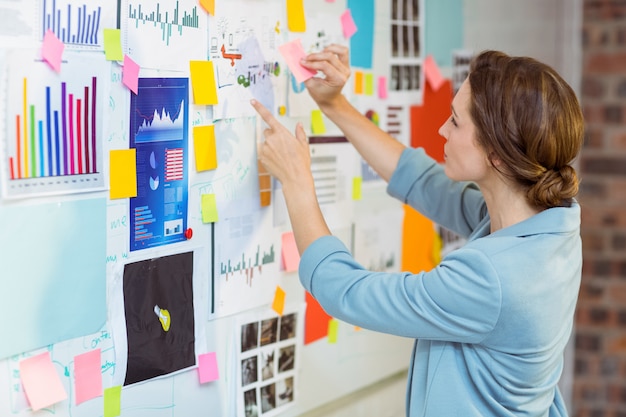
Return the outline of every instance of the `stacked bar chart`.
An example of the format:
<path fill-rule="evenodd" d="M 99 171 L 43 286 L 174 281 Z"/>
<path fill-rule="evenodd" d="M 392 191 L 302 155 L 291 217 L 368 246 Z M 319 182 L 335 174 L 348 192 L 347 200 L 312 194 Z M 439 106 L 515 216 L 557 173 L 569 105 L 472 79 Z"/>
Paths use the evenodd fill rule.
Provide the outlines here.
<path fill-rule="evenodd" d="M 4 145 L 4 180 L 3 194 L 8 197 L 26 195 L 77 192 L 103 187 L 101 145 L 98 138 L 100 106 L 98 77 L 94 75 L 73 76 L 70 69 L 67 77 L 51 76 L 44 63 L 32 61 L 26 66 L 21 66 L 18 58 L 10 72 L 9 94 L 11 106 L 8 113 L 8 132 Z M 39 79 L 36 73 L 40 70 L 45 76 Z M 28 73 L 24 74 L 21 68 L 28 68 Z"/>

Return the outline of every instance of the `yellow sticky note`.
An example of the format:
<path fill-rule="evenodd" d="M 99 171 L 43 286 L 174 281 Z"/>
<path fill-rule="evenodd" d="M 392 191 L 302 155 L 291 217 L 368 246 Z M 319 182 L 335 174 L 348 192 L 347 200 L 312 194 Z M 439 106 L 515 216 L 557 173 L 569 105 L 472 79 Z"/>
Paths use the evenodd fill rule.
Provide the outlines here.
<path fill-rule="evenodd" d="M 374 78 L 373 74 L 369 73 L 365 75 L 365 94 L 368 95 L 374 95 Z"/>
<path fill-rule="evenodd" d="M 354 76 L 354 93 L 357 94 L 363 94 L 363 89 L 364 75 L 362 71 L 355 71 Z"/>
<path fill-rule="evenodd" d="M 121 29 L 106 29 L 106 27 L 103 31 L 105 56 L 106 60 L 113 61 L 123 61 L 123 53 L 121 43 Z"/>
<path fill-rule="evenodd" d="M 361 200 L 362 196 L 362 178 L 360 177 L 354 177 L 353 180 L 353 187 L 352 194 L 353 200 Z"/>
<path fill-rule="evenodd" d="M 215 194 L 203 194 L 201 197 L 201 203 L 202 219 L 203 223 L 213 223 L 218 221 L 218 215 L 216 202 L 216 198 Z"/>
<path fill-rule="evenodd" d="M 190 61 L 190 72 L 194 101 L 194 103 L 200 105 L 213 105 L 218 103 L 217 90 L 215 80 L 214 70 L 212 61 Z"/>
<path fill-rule="evenodd" d="M 272 305 L 272 309 L 281 316 L 282 316 L 284 310 L 285 298 L 286 293 L 285 292 L 280 286 L 277 286 L 275 292 L 274 300 L 273 301 Z"/>
<path fill-rule="evenodd" d="M 111 150 L 109 155 L 110 165 L 110 199 L 137 197 L 136 163 L 136 148 L 124 150 Z"/>
<path fill-rule="evenodd" d="M 118 385 L 108 388 L 104 390 L 103 398 L 104 402 L 104 417 L 115 417 L 120 416 L 121 412 L 121 389 L 122 387 Z"/>
<path fill-rule="evenodd" d="M 326 132 L 326 130 L 323 118 L 322 111 L 318 109 L 312 111 L 311 116 L 311 129 L 313 134 L 322 134 Z"/>
<path fill-rule="evenodd" d="M 210 125 L 206 126 L 195 126 L 193 129 L 194 151 L 195 155 L 196 171 L 203 171 L 212 170 L 217 168 L 217 155 L 215 137 L 214 125 Z"/>
<path fill-rule="evenodd" d="M 306 32 L 306 24 L 303 0 L 287 0 L 287 11 L 288 27 L 289 31 L 294 32 Z"/>
<path fill-rule="evenodd" d="M 215 0 L 200 0 L 200 4 L 209 14 L 214 15 L 215 13 Z"/>
<path fill-rule="evenodd" d="M 338 330 L 339 326 L 339 322 L 338 320 L 333 318 L 333 319 L 329 320 L 328 325 L 328 343 L 332 343 L 333 344 L 337 342 Z"/>

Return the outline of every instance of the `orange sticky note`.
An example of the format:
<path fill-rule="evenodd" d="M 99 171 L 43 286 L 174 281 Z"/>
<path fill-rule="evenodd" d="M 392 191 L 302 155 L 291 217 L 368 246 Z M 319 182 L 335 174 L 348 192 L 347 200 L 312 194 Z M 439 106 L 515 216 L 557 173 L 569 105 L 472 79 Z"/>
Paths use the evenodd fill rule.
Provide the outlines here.
<path fill-rule="evenodd" d="M 346 39 L 351 38 L 357 31 L 357 27 L 353 19 L 350 9 L 346 9 L 342 14 L 340 18 L 342 24 L 343 34 Z"/>
<path fill-rule="evenodd" d="M 352 194 L 353 200 L 361 200 L 362 196 L 362 177 L 354 177 L 353 180 L 353 187 Z"/>
<path fill-rule="evenodd" d="M 122 75 L 122 83 L 137 95 L 138 89 L 138 80 L 139 76 L 140 66 L 136 63 L 127 55 L 124 56 Z"/>
<path fill-rule="evenodd" d="M 436 63 L 432 55 L 428 55 L 424 62 L 424 68 L 426 80 L 430 85 L 435 92 L 442 86 L 445 81 L 445 79 L 442 75 L 439 68 Z"/>
<path fill-rule="evenodd" d="M 101 396 L 103 391 L 102 383 L 101 362 L 101 349 L 96 349 L 91 351 L 74 357 L 75 401 L 77 405 L 85 401 Z"/>
<path fill-rule="evenodd" d="M 200 105 L 213 105 L 218 103 L 217 89 L 215 81 L 214 67 L 212 61 L 190 61 L 190 72 L 194 101 L 194 103 Z"/>
<path fill-rule="evenodd" d="M 105 28 L 103 31 L 105 58 L 105 59 L 109 61 L 123 61 L 123 54 L 121 42 L 121 29 L 109 29 Z"/>
<path fill-rule="evenodd" d="M 259 180 L 260 204 L 261 207 L 266 207 L 270 205 L 271 201 L 272 185 L 271 176 L 263 164 L 257 159 L 258 166 Z"/>
<path fill-rule="evenodd" d="M 215 194 L 203 194 L 201 197 L 201 201 L 202 219 L 203 223 L 213 223 L 218 221 L 218 215 L 216 202 L 216 198 Z"/>
<path fill-rule="evenodd" d="M 313 134 L 322 134 L 326 132 L 322 111 L 318 109 L 312 111 L 311 116 L 311 129 Z"/>
<path fill-rule="evenodd" d="M 110 175 L 110 199 L 137 197 L 136 160 L 136 148 L 124 150 L 111 150 L 109 156 L 110 165 L 109 169 Z"/>
<path fill-rule="evenodd" d="M 354 76 L 355 74 L 354 83 L 354 93 L 357 94 L 363 94 L 364 75 L 362 71 L 355 71 Z"/>
<path fill-rule="evenodd" d="M 282 235 L 282 258 L 286 273 L 287 272 L 297 271 L 299 265 L 300 257 L 295 240 L 293 232 L 287 232 Z"/>
<path fill-rule="evenodd" d="M 281 316 L 282 316 L 284 309 L 285 301 L 285 297 L 286 293 L 285 292 L 280 286 L 277 286 L 275 292 L 274 300 L 273 301 L 272 305 L 272 309 Z"/>
<path fill-rule="evenodd" d="M 337 342 L 339 323 L 339 320 L 332 318 L 328 323 L 328 343 L 329 343 L 333 344 Z"/>
<path fill-rule="evenodd" d="M 57 38 L 55 34 L 49 28 L 44 36 L 42 47 L 42 56 L 43 60 L 47 62 L 56 72 L 60 72 L 62 60 L 62 56 L 64 48 L 63 42 Z"/>
<path fill-rule="evenodd" d="M 209 353 L 201 354 L 198 358 L 198 371 L 200 385 L 201 384 L 214 381 L 219 379 L 219 374 L 217 360 L 215 351 Z"/>
<path fill-rule="evenodd" d="M 19 368 L 22 384 L 29 403 L 33 411 L 36 411 L 67 399 L 67 394 L 51 360 L 49 352 L 46 352 L 23 360 L 19 362 Z"/>
<path fill-rule="evenodd" d="M 288 29 L 293 32 L 306 32 L 306 24 L 303 0 L 287 0 L 287 11 Z"/>
<path fill-rule="evenodd" d="M 285 60 L 289 68 L 297 82 L 301 83 L 314 76 L 316 73 L 307 69 L 300 64 L 300 60 L 306 56 L 306 54 L 299 38 L 298 38 L 279 46 L 279 51 Z"/>
<path fill-rule="evenodd" d="M 387 82 L 387 78 L 385 76 L 381 76 L 379 77 L 378 78 L 378 97 L 382 99 L 386 99 L 388 96 Z"/>
<path fill-rule="evenodd" d="M 217 155 L 215 137 L 214 125 L 209 125 L 207 126 L 193 126 L 193 133 L 194 147 L 196 170 L 198 172 L 216 169 L 217 167 Z"/>
<path fill-rule="evenodd" d="M 200 0 L 200 4 L 209 14 L 214 15 L 215 13 L 215 0 Z"/>
<path fill-rule="evenodd" d="M 111 387 L 104 390 L 104 417 L 115 417 L 120 416 L 121 412 L 121 389 L 122 387 L 118 385 L 118 386 Z"/>

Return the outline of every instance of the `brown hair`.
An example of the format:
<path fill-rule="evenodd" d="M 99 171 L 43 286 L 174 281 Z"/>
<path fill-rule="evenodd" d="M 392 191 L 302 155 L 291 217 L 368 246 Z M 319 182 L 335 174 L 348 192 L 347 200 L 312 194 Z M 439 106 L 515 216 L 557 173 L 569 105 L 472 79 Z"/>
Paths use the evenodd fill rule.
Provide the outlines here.
<path fill-rule="evenodd" d="M 550 67 L 529 57 L 512 57 L 498 51 L 484 51 L 473 59 L 468 78 L 471 91 L 470 113 L 476 128 L 476 140 L 490 156 L 491 161 L 498 160 L 500 165 L 492 164 L 503 174 L 521 186 L 526 192 L 530 204 L 541 209 L 562 206 L 570 206 L 578 191 L 578 177 L 571 164 L 581 148 L 584 134 L 584 123 L 581 109 L 573 89 Z"/>

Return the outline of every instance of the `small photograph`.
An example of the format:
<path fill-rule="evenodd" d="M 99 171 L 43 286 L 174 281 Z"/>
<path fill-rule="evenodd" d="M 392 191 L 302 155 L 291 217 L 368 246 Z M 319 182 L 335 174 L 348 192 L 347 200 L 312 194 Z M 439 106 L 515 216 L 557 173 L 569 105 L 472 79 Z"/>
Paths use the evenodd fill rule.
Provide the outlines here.
<path fill-rule="evenodd" d="M 412 0 L 412 20 L 414 21 L 418 21 L 419 19 L 419 0 Z"/>
<path fill-rule="evenodd" d="M 419 26 L 413 26 L 412 31 L 413 29 L 413 40 L 412 38 L 413 46 L 413 56 L 415 57 L 419 57 L 420 55 L 420 46 L 421 48 L 420 41 Z"/>
<path fill-rule="evenodd" d="M 295 360 L 295 345 L 291 345 L 280 349 L 278 361 L 279 372 L 285 372 L 293 369 Z"/>
<path fill-rule="evenodd" d="M 254 322 L 242 326 L 241 331 L 241 351 L 244 352 L 258 347 L 258 322 Z"/>
<path fill-rule="evenodd" d="M 415 65 L 410 67 L 412 83 L 412 89 L 415 90 L 419 90 L 420 88 L 420 84 L 421 68 L 419 65 Z"/>
<path fill-rule="evenodd" d="M 272 319 L 263 320 L 261 323 L 261 328 L 260 345 L 265 346 L 269 344 L 276 343 L 278 334 L 278 318 L 270 318 Z"/>
<path fill-rule="evenodd" d="M 274 374 L 275 354 L 275 350 L 270 350 L 265 352 L 261 354 L 262 361 L 261 376 L 263 381 L 273 378 Z"/>
<path fill-rule="evenodd" d="M 397 65 L 393 65 L 391 69 L 391 82 L 390 89 L 393 91 L 399 91 L 400 89 L 400 67 Z"/>
<path fill-rule="evenodd" d="M 258 362 L 257 355 L 249 358 L 242 360 L 242 387 L 247 385 L 258 381 L 258 367 L 257 360 Z"/>
<path fill-rule="evenodd" d="M 280 339 L 281 341 L 290 339 L 295 337 L 296 329 L 296 317 L 297 317 L 296 313 L 291 313 L 293 314 L 288 314 L 281 317 L 280 322 Z"/>
<path fill-rule="evenodd" d="M 393 24 L 392 27 L 391 31 L 392 39 L 392 56 L 395 57 L 399 56 L 399 27 L 397 24 Z"/>
<path fill-rule="evenodd" d="M 252 389 L 244 392 L 244 407 L 245 417 L 258 417 L 259 413 L 256 393 L 256 389 Z"/>
<path fill-rule="evenodd" d="M 294 398 L 294 385 L 293 376 L 288 378 L 284 379 L 277 382 L 277 395 L 276 397 L 277 407 L 279 407 L 289 403 L 293 402 Z"/>
<path fill-rule="evenodd" d="M 261 412 L 266 413 L 276 408 L 276 398 L 275 394 L 276 388 L 274 383 L 270 384 L 260 388 L 261 404 Z"/>
<path fill-rule="evenodd" d="M 401 79 L 401 83 L 400 90 L 405 91 L 411 90 L 412 84 L 412 80 L 410 68 L 409 66 L 401 66 L 400 69 Z"/>

